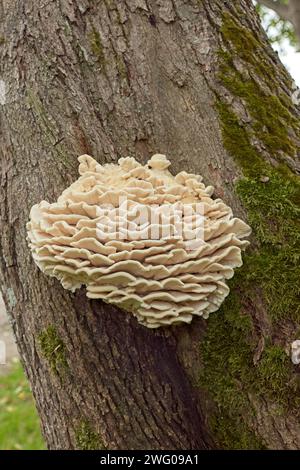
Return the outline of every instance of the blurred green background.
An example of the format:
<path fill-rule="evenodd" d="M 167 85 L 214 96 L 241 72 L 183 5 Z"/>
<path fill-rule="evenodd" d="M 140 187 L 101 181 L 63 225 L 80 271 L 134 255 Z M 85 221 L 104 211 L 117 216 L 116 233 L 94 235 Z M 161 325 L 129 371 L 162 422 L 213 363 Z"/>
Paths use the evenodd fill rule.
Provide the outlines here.
<path fill-rule="evenodd" d="M 39 420 L 27 379 L 24 374 L 22 367 L 18 360 L 11 364 L 6 372 L 1 374 L 1 365 L 0 368 L 0 450 L 34 450 L 45 449 L 45 445 L 40 430 Z"/>

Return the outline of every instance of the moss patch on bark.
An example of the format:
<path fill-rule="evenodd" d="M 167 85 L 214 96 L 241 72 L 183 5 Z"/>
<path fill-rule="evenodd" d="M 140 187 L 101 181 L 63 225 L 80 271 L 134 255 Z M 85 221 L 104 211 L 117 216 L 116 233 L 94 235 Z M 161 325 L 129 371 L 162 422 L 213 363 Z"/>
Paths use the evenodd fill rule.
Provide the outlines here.
<path fill-rule="evenodd" d="M 106 61 L 104 52 L 104 48 L 102 42 L 100 34 L 94 27 L 89 37 L 90 41 L 91 49 L 98 62 L 101 67 L 105 68 Z"/>
<path fill-rule="evenodd" d="M 290 98 L 279 91 L 274 90 L 274 80 L 278 73 L 275 64 L 270 61 L 266 61 L 262 55 L 262 46 L 254 35 L 245 28 L 238 25 L 228 13 L 224 17 L 223 26 L 221 30 L 223 39 L 231 46 L 232 53 L 220 51 L 221 60 L 219 73 L 219 77 L 223 85 L 234 95 L 242 99 L 253 121 L 252 126 L 254 130 L 256 139 L 263 143 L 264 148 L 271 153 L 273 157 L 280 160 L 287 156 L 294 158 L 297 153 L 297 147 L 290 135 L 291 131 L 299 134 L 299 121 L 292 113 L 293 104 Z M 236 54 L 246 64 L 242 71 L 237 69 L 235 62 Z M 257 77 L 260 77 L 261 82 L 257 83 Z"/>
<path fill-rule="evenodd" d="M 78 426 L 75 431 L 76 444 L 78 449 L 83 450 L 101 450 L 105 449 L 99 434 L 94 431 L 90 424 L 86 421 L 82 421 Z"/>
<path fill-rule="evenodd" d="M 65 346 L 63 342 L 59 336 L 56 329 L 53 325 L 51 325 L 42 331 L 38 337 L 39 345 L 42 353 L 48 362 L 52 370 L 56 375 L 63 371 L 67 368 L 67 363 L 65 355 Z"/>
<path fill-rule="evenodd" d="M 298 281 L 300 274 L 300 185 L 297 177 L 292 174 L 289 169 L 282 165 L 274 167 L 267 163 L 251 144 L 246 128 L 240 124 L 236 115 L 230 110 L 228 105 L 218 101 L 217 105 L 222 126 L 223 139 L 225 147 L 242 169 L 245 177 L 239 180 L 236 186 L 236 190 L 248 212 L 248 220 L 253 230 L 256 239 L 259 243 L 259 248 L 253 248 L 245 254 L 244 278 L 243 282 L 245 293 L 255 284 L 261 289 L 271 320 L 276 321 L 286 318 L 290 318 L 300 323 L 300 307 L 299 302 L 300 290 Z"/>
<path fill-rule="evenodd" d="M 243 103 L 252 120 L 251 127 L 242 121 L 221 96 L 217 98 L 216 106 L 219 114 L 225 148 L 241 169 L 244 176 L 236 183 L 236 191 L 248 213 L 248 221 L 252 228 L 256 241 L 244 256 L 244 265 L 230 282 L 231 293 L 217 314 L 211 316 L 207 323 L 207 331 L 201 346 L 203 373 L 200 378 L 200 385 L 208 390 L 216 405 L 216 411 L 212 419 L 211 426 L 222 448 L 258 449 L 264 447 L 264 443 L 251 432 L 246 423 L 251 421 L 254 412 L 249 405 L 249 395 L 267 397 L 278 406 L 278 410 L 297 409 L 300 404 L 300 379 L 284 349 L 272 336 L 265 338 L 265 345 L 255 366 L 253 361 L 258 339 L 253 323 L 256 302 L 262 297 L 271 331 L 287 320 L 291 320 L 300 327 L 299 285 L 300 271 L 300 205 L 300 187 L 299 180 L 284 163 L 287 157 L 294 157 L 298 149 L 295 143 L 299 137 L 299 125 L 292 113 L 292 103 L 288 96 L 278 96 L 268 91 L 275 72 L 268 64 L 259 60 L 260 43 L 254 34 L 242 27 L 229 15 L 225 15 L 222 30 L 222 35 L 232 53 L 220 51 L 220 79 L 224 87 Z M 236 67 L 233 61 L 236 55 L 249 66 L 248 76 L 244 76 Z M 253 143 L 257 143 L 278 161 L 275 166 L 268 162 Z M 260 85 L 251 77 L 251 68 L 265 83 Z"/>

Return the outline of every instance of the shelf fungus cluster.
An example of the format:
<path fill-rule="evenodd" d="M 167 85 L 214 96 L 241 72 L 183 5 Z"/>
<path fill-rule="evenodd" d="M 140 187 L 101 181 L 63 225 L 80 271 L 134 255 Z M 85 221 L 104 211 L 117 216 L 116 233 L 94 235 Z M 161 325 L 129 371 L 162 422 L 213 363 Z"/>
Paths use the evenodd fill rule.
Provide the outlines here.
<path fill-rule="evenodd" d="M 152 157 L 144 167 L 133 158 L 121 158 L 118 163 L 101 165 L 88 155 L 79 156 L 79 179 L 63 192 L 56 203 L 41 202 L 31 209 L 30 220 L 27 226 L 30 246 L 34 260 L 43 272 L 60 280 L 64 288 L 74 291 L 84 285 L 89 298 L 105 300 L 131 313 L 146 327 L 155 328 L 166 325 L 191 322 L 193 315 L 207 317 L 212 312 L 217 311 L 230 290 L 225 281 L 233 276 L 235 268 L 242 265 L 241 251 L 250 243 L 245 239 L 250 233 L 250 227 L 241 220 L 233 217 L 231 209 L 220 199 L 212 199 L 213 187 L 202 184 L 200 176 L 183 171 L 174 176 L 168 170 L 170 163 L 164 155 L 157 154 Z"/>

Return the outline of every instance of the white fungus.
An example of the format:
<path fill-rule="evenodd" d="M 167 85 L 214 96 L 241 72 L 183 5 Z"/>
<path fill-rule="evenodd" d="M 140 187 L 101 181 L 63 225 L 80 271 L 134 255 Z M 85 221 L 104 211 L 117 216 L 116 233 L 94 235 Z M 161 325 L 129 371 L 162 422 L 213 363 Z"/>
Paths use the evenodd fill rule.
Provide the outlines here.
<path fill-rule="evenodd" d="M 250 243 L 245 239 L 252 230 L 242 220 L 233 217 L 231 209 L 220 199 L 212 199 L 213 187 L 203 185 L 201 176 L 182 171 L 174 177 L 168 170 L 170 163 L 164 155 L 156 154 L 143 166 L 133 158 L 121 158 L 118 163 L 101 165 L 88 155 L 79 156 L 79 179 L 63 192 L 56 203 L 51 204 L 45 201 L 32 207 L 27 227 L 31 250 L 35 262 L 43 272 L 60 280 L 64 288 L 74 291 L 85 284 L 88 298 L 104 300 L 132 313 L 144 326 L 152 328 L 184 322 L 190 323 L 194 315 L 207 318 L 210 313 L 218 310 L 229 291 L 226 281 L 234 275 L 234 268 L 242 265 L 241 251 Z M 197 214 L 200 206 L 201 215 Z"/>

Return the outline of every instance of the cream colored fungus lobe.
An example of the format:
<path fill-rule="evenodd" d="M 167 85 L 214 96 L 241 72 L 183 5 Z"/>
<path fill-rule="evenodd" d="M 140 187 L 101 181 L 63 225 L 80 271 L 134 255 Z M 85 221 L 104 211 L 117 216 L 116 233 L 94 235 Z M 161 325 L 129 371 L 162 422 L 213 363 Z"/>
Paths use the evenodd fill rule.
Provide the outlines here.
<path fill-rule="evenodd" d="M 44 201 L 32 207 L 27 228 L 31 251 L 35 262 L 44 273 L 59 279 L 64 288 L 74 291 L 84 285 L 89 298 L 100 299 L 113 304 L 133 314 L 144 326 L 152 328 L 184 322 L 190 323 L 194 315 L 206 317 L 212 312 L 217 311 L 230 290 L 225 281 L 233 276 L 235 268 L 242 265 L 241 251 L 250 243 L 245 238 L 251 233 L 250 227 L 240 219 L 233 217 L 231 209 L 220 199 L 212 199 L 213 187 L 203 185 L 201 176 L 182 172 L 174 176 L 168 170 L 170 163 L 164 155 L 156 154 L 143 166 L 133 158 L 121 158 L 118 163 L 101 165 L 88 155 L 79 156 L 79 178 L 52 204 Z M 197 225 L 197 207 L 201 206 L 202 222 L 201 230 Z M 191 210 L 183 220 L 183 212 L 187 208 Z M 184 220 L 184 231 L 177 230 Z"/>

